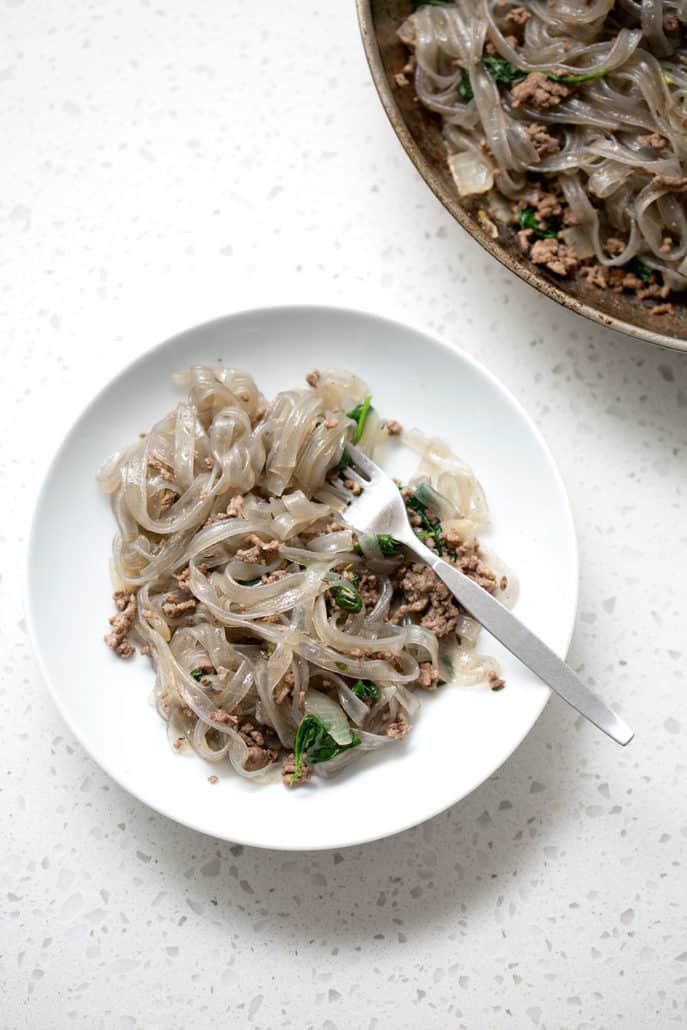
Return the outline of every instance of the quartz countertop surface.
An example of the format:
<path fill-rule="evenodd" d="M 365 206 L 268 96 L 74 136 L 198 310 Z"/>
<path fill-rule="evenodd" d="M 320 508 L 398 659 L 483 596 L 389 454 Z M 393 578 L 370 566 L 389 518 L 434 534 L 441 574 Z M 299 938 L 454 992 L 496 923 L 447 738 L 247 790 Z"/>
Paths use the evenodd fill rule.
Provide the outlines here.
<path fill-rule="evenodd" d="M 7 0 L 3 7 L 0 114 L 4 144 L 0 209 L 2 556 L 0 567 L 3 732 L 0 962 L 5 1030 L 179 1030 L 224 1026 L 270 1030 L 461 1030 L 610 1030 L 687 1026 L 685 610 L 687 606 L 687 357 L 613 334 L 557 307 L 499 267 L 455 224 L 419 178 L 388 125 L 369 78 L 351 2 L 172 0 L 110 3 Z M 259 851 L 203 837 L 155 814 L 120 790 L 85 754 L 61 721 L 32 660 L 21 600 L 27 528 L 40 477 L 57 440 L 92 393 L 142 349 L 192 324 L 232 310 L 285 301 L 338 303 L 381 312 L 434 330 L 484 362 L 528 408 L 552 447 L 571 497 L 581 550 L 580 601 L 569 661 L 638 731 L 634 745 L 622 752 L 554 698 L 515 755 L 467 801 L 393 839 L 335 852 L 292 854 Z"/>

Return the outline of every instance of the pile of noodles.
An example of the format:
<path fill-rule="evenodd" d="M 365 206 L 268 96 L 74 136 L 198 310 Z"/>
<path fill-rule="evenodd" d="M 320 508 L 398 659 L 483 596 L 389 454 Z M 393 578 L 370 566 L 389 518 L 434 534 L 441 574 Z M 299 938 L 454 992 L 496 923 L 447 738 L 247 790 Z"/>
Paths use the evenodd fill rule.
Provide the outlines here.
<path fill-rule="evenodd" d="M 423 5 L 401 31 L 402 38 L 414 39 L 417 62 L 415 80 L 416 94 L 425 106 L 440 114 L 451 167 L 462 195 L 487 193 L 490 212 L 500 221 L 512 220 L 510 201 L 521 199 L 528 185 L 528 173 L 557 181 L 577 225 L 560 233 L 581 259 L 594 258 L 605 266 L 623 266 L 636 256 L 651 269 L 660 271 L 666 284 L 676 291 L 687 288 L 687 192 L 652 183 L 657 175 L 679 179 L 687 174 L 687 65 L 679 59 L 687 56 L 687 0 L 554 0 L 525 0 L 517 5 L 529 11 L 522 43 L 514 48 L 507 16 L 513 5 L 497 0 L 460 0 L 456 3 Z M 559 106 L 546 109 L 512 105 L 510 89 L 500 87 L 482 62 L 486 46 L 519 70 L 566 76 L 599 74 L 575 87 Z M 561 152 L 541 158 L 522 126 L 534 122 L 561 130 Z M 626 244 L 622 252 L 610 256 L 602 246 L 608 237 L 622 237 Z M 637 138 L 659 132 L 669 143 L 658 151 Z M 458 90 L 464 68 L 468 72 L 473 98 L 462 102 Z M 673 240 L 669 252 L 664 252 L 666 236 Z"/>
<path fill-rule="evenodd" d="M 408 685 L 417 680 L 420 662 L 441 663 L 438 641 L 430 631 L 412 623 L 394 625 L 385 620 L 392 597 L 391 574 L 400 562 L 383 556 L 375 537 L 361 539 L 357 550 L 351 528 L 335 528 L 349 492 L 325 478 L 354 434 L 355 423 L 343 414 L 368 393 L 364 382 L 346 371 L 323 371 L 317 387 L 283 391 L 269 404 L 245 371 L 196 366 L 176 378 L 189 396 L 133 445 L 113 456 L 99 472 L 99 483 L 110 497 L 119 530 L 113 545 L 112 576 L 115 589 L 137 592 L 136 638 L 150 649 L 156 672 L 155 701 L 173 739 L 184 735 L 198 754 L 210 761 L 228 760 L 239 775 L 264 779 L 266 772 L 245 770 L 247 745 L 231 725 L 216 720 L 217 713 L 233 712 L 273 728 L 284 749 L 293 749 L 295 731 L 303 717 L 298 696 L 326 681 L 362 744 L 316 769 L 325 775 L 354 759 L 358 753 L 394 742 L 383 730 L 402 713 L 412 718 L 419 705 Z M 411 431 L 406 441 L 421 452 L 420 474 L 436 489 L 444 527 L 458 527 L 468 540 L 486 525 L 486 506 L 477 479 L 440 442 Z M 343 580 L 343 568 L 375 572 L 380 596 L 373 610 L 352 614 L 326 608 L 324 592 Z M 482 681 L 497 664 L 474 651 L 479 625 L 464 615 L 451 644 L 454 675 L 444 676 L 466 684 Z M 164 597 L 178 585 L 172 576 L 187 567 L 196 607 L 174 619 L 164 613 Z M 281 540 L 279 551 L 249 563 L 235 556 L 254 533 L 266 541 Z M 372 410 L 359 445 L 370 454 L 388 435 Z M 370 708 L 350 689 L 359 678 L 375 682 L 381 694 Z M 274 692 L 288 672 L 294 677 L 292 694 L 279 704 Z M 226 518 L 228 501 L 243 494 L 241 516 Z M 223 679 L 212 671 L 197 681 L 190 672 L 202 666 L 225 670 Z M 284 577 L 266 584 L 260 580 L 287 560 Z M 163 500 L 170 488 L 179 496 L 166 511 Z M 374 656 L 381 651 L 391 653 L 394 662 Z M 509 601 L 515 586 L 510 585 L 504 600 Z"/>

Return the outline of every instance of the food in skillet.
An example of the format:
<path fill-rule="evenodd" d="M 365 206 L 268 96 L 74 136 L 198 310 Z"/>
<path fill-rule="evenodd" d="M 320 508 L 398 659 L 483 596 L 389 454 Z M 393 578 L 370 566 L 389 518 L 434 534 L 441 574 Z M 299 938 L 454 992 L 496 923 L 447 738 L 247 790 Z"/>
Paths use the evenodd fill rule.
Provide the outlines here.
<path fill-rule="evenodd" d="M 494 239 L 504 234 L 508 225 L 516 230 L 520 249 L 534 263 L 561 277 L 579 276 L 600 289 L 635 293 L 656 316 L 674 312 L 668 296 L 687 287 L 687 3 L 683 0 L 531 0 L 519 4 L 498 0 L 459 0 L 447 3 L 433 0 L 418 6 L 399 32 L 410 52 L 409 63 L 396 79 L 401 88 L 414 88 L 420 102 L 441 118 L 449 168 L 461 197 L 477 205 L 478 220 Z"/>

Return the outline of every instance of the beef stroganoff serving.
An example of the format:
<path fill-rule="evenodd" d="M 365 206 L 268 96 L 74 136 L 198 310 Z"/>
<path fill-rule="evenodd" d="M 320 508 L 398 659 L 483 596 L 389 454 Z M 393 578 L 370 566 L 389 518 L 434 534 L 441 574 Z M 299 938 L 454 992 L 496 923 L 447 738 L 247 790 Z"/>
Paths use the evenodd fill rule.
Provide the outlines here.
<path fill-rule="evenodd" d="M 517 231 L 517 245 L 532 261 L 560 277 L 579 276 L 595 287 L 636 294 L 654 316 L 673 314 L 670 293 L 687 289 L 687 1 L 678 0 L 526 0 L 522 4 L 505 0 L 425 0 L 399 30 L 410 53 L 408 65 L 396 78 L 400 88 L 414 88 L 420 102 L 441 118 L 449 168 L 461 196 L 476 207 L 481 226 L 495 239 L 507 235 L 506 225 Z"/>
<path fill-rule="evenodd" d="M 312 773 L 332 775 L 364 752 L 394 745 L 409 732 L 419 710 L 418 691 L 434 691 L 446 681 L 466 685 L 482 683 L 498 691 L 503 685 L 496 662 L 475 649 L 479 629 L 428 567 L 411 560 L 392 536 L 361 536 L 346 521 L 346 500 L 362 488 L 346 474 L 349 442 L 382 462 L 385 450 L 404 443 L 420 455 L 416 475 L 407 485 L 399 483 L 413 528 L 422 540 L 507 604 L 515 598 L 514 578 L 491 556 L 484 555 L 477 535 L 487 527 L 486 501 L 475 476 L 443 443 L 377 414 L 365 383 L 348 371 L 311 371 L 305 387 L 285 390 L 268 403 L 249 374 L 239 370 L 196 366 L 176 378 L 188 397 L 131 445 L 108 460 L 99 473 L 100 486 L 109 495 L 118 528 L 111 560 L 117 610 L 105 641 L 120 657 L 129 658 L 138 645 L 155 666 L 155 701 L 175 750 L 190 748 L 211 763 L 228 763 L 240 776 L 263 781 L 280 775 L 289 787 L 306 781 Z"/>

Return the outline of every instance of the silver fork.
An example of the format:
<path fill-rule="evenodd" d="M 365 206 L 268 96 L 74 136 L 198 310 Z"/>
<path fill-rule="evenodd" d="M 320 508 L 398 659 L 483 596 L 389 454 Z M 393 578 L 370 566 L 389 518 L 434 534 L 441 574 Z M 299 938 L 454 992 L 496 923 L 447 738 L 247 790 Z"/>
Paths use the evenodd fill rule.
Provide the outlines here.
<path fill-rule="evenodd" d="M 344 473 L 363 488 L 358 496 L 349 495 L 346 520 L 360 532 L 390 535 L 403 544 L 421 561 L 430 566 L 464 608 L 514 655 L 570 705 L 619 744 L 626 746 L 632 739 L 635 733 L 590 690 L 581 681 L 571 668 L 525 626 L 503 605 L 463 573 L 440 557 L 420 541 L 411 527 L 400 491 L 391 478 L 357 447 L 347 445 L 346 450 L 352 461 Z"/>

